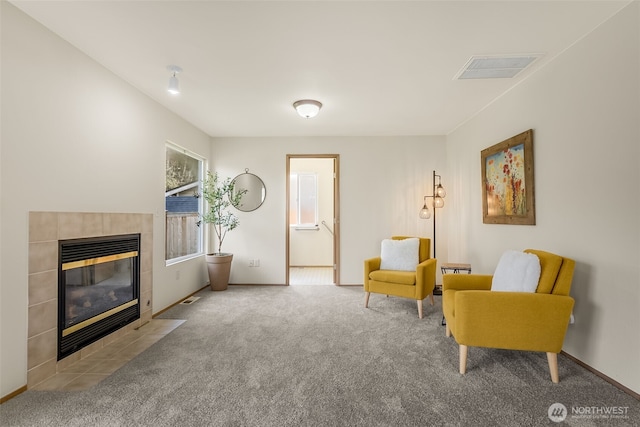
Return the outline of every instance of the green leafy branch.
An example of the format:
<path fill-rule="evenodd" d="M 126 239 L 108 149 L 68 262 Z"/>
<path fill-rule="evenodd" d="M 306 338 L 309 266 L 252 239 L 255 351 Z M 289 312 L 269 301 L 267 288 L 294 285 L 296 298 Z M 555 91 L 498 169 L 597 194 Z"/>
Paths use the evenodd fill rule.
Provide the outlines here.
<path fill-rule="evenodd" d="M 236 192 L 234 184 L 231 178 L 221 179 L 218 174 L 207 171 L 207 175 L 203 183 L 203 197 L 208 205 L 208 209 L 202 218 L 205 223 L 212 224 L 218 239 L 218 249 L 217 253 L 222 253 L 222 245 L 227 233 L 237 228 L 239 224 L 239 220 L 235 214 L 228 209 L 232 206 L 239 206 L 243 196 L 248 190 L 244 190 Z"/>

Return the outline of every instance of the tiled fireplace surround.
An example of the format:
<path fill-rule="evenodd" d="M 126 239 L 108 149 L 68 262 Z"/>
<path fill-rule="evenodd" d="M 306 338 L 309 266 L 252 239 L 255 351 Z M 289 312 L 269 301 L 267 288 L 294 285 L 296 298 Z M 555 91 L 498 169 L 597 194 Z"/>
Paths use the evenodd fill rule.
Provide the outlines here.
<path fill-rule="evenodd" d="M 29 212 L 29 265 L 28 284 L 29 288 L 28 311 L 28 344 L 27 387 L 30 388 L 53 376 L 59 371 L 101 349 L 110 343 L 150 320 L 152 316 L 152 280 L 153 214 L 119 213 L 33 212 Z M 140 300 L 141 318 L 75 353 L 57 362 L 58 260 L 58 240 L 126 234 L 141 233 L 140 266 Z"/>

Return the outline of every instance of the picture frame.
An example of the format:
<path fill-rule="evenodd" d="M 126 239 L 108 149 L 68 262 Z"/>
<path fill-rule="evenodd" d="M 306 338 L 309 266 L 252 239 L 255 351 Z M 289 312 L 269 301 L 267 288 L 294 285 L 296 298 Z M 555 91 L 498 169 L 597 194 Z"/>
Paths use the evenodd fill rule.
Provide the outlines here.
<path fill-rule="evenodd" d="M 483 210 L 483 224 L 535 225 L 534 159 L 533 150 L 533 129 L 521 133 L 481 151 L 482 194 Z"/>

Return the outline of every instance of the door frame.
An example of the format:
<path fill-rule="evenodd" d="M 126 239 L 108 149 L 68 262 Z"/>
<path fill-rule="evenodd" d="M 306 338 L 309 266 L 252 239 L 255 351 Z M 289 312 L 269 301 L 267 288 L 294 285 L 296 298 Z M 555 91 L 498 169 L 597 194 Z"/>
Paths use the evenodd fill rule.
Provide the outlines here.
<path fill-rule="evenodd" d="M 304 158 L 311 159 L 315 158 L 320 159 L 333 159 L 334 163 L 333 196 L 333 279 L 334 285 L 339 286 L 340 268 L 340 213 L 339 202 L 340 198 L 339 189 L 339 154 L 286 154 L 286 198 L 285 224 L 286 232 L 285 277 L 285 285 L 290 285 L 290 223 L 289 219 L 290 199 L 290 163 L 292 159 L 302 159 Z"/>

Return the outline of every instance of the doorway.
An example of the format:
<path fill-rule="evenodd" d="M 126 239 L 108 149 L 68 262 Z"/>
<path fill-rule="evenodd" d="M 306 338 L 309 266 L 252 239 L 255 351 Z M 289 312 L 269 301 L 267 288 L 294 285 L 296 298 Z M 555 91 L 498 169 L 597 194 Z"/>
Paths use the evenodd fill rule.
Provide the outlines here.
<path fill-rule="evenodd" d="M 287 155 L 286 172 L 287 176 L 286 205 L 286 285 L 339 285 L 339 154 L 325 154 L 323 155 Z"/>

